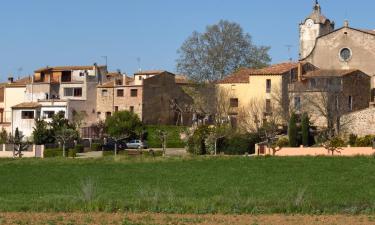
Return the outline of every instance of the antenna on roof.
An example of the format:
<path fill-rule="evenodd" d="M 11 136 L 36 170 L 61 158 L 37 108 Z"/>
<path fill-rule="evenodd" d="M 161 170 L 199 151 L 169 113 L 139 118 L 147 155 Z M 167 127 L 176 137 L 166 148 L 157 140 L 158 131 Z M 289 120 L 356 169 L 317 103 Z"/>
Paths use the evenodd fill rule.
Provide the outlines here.
<path fill-rule="evenodd" d="M 20 79 L 21 74 L 23 70 L 23 69 L 24 68 L 20 67 L 17 69 L 18 73 L 18 79 Z"/>
<path fill-rule="evenodd" d="M 288 59 L 289 61 L 293 61 L 291 54 L 291 49 L 295 46 L 288 44 L 284 46 L 287 48 L 288 54 Z"/>
<path fill-rule="evenodd" d="M 141 58 L 139 57 L 137 57 L 138 71 L 141 72 L 142 71 L 141 66 Z"/>

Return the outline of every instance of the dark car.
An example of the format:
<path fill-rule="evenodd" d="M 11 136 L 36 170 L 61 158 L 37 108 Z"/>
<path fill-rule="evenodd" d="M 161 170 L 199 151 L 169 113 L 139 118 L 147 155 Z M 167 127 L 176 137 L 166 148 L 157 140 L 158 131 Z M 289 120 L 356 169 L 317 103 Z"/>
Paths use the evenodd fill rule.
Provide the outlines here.
<path fill-rule="evenodd" d="M 116 141 L 112 139 L 107 139 L 106 143 L 102 145 L 103 150 L 106 151 L 113 151 L 115 149 L 115 145 Z M 117 150 L 125 150 L 127 148 L 126 141 L 125 139 L 121 140 L 117 140 Z"/>

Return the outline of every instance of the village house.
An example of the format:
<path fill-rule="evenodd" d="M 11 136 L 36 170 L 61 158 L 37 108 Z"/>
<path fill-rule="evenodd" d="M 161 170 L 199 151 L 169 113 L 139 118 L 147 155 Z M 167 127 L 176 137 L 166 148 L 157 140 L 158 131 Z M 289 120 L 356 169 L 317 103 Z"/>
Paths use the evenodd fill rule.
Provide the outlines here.
<path fill-rule="evenodd" d="M 180 85 L 186 85 L 186 79 L 180 76 L 177 77 L 172 73 L 165 71 L 143 71 L 135 73 L 133 78 L 124 75 L 121 77 L 98 86 L 97 89 L 97 120 L 104 120 L 116 111 L 127 110 L 136 113 L 145 124 L 181 124 L 185 125 L 191 123 L 191 115 L 187 112 L 192 103 L 192 99 L 181 89 Z"/>
<path fill-rule="evenodd" d="M 243 68 L 216 83 L 219 98 L 225 98 L 228 106 L 228 113 L 230 116 L 233 123 L 241 124 L 246 126 L 255 128 L 258 127 L 270 117 L 280 115 L 279 122 L 285 122 L 282 114 L 289 114 L 289 107 L 288 84 L 297 80 L 297 76 L 299 67 L 299 63 L 290 62 L 272 65 L 266 68 L 258 69 Z M 301 69 L 305 71 L 315 69 L 311 64 L 301 64 Z M 219 101 L 223 101 L 223 99 L 219 99 Z"/>
<path fill-rule="evenodd" d="M 47 67 L 36 70 L 34 74 L 27 84 L 22 85 L 23 89 L 18 91 L 20 96 L 18 102 L 12 101 L 12 106 L 10 106 L 12 112 L 9 120 L 12 124 L 12 133 L 18 127 L 26 137 L 31 137 L 36 117 L 50 121 L 53 116 L 58 113 L 63 113 L 67 119 L 72 120 L 75 113 L 80 113 L 84 115 L 84 125 L 88 126 L 96 121 L 96 86 L 101 83 L 108 81 L 106 76 L 107 70 L 106 66 L 98 66 L 95 64 L 91 66 L 71 66 Z M 5 94 L 14 87 L 21 86 L 14 84 L 6 85 Z M 13 99 L 6 94 L 5 100 Z"/>

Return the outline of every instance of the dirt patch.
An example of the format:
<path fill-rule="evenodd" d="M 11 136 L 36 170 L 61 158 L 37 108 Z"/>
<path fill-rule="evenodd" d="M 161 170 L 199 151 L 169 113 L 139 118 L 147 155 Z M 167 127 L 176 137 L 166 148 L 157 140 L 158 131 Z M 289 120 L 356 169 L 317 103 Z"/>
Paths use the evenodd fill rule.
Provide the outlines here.
<path fill-rule="evenodd" d="M 292 216 L 280 215 L 261 215 L 257 216 L 247 215 L 184 215 L 143 213 L 139 214 L 129 213 L 117 213 L 115 214 L 103 213 L 20 213 L 0 213 L 0 225 L 10 225 L 17 224 L 38 225 L 42 224 L 49 225 L 73 225 L 77 224 L 108 225 L 167 225 L 237 225 L 270 225 L 274 224 L 281 225 L 298 225 L 302 224 L 307 225 L 337 225 L 341 224 L 350 225 L 375 224 L 375 216 L 347 216 L 343 215 L 323 216 L 314 216 L 296 215 Z"/>

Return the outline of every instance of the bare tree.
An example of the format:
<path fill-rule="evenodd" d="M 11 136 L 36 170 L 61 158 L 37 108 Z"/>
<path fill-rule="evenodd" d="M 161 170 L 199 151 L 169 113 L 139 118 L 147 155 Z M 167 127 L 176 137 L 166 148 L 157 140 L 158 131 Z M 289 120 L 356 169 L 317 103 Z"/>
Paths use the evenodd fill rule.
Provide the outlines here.
<path fill-rule="evenodd" d="M 186 74 L 192 79 L 198 81 L 212 81 L 219 80 L 241 67 L 247 67 L 258 68 L 266 66 L 271 60 L 269 54 L 268 56 L 269 47 L 261 46 L 257 46 L 253 43 L 250 35 L 244 32 L 239 24 L 230 22 L 222 19 L 218 24 L 207 26 L 206 31 L 202 33 L 194 31 L 192 35 L 186 40 L 178 51 L 179 57 L 177 61 L 177 68 L 179 72 Z"/>

